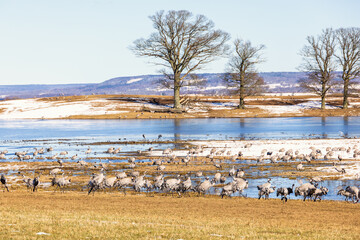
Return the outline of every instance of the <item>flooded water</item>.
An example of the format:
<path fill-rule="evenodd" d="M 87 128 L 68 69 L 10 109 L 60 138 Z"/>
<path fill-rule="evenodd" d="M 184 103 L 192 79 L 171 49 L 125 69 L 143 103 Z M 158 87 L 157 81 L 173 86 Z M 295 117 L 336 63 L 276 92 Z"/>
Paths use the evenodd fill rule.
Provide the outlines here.
<path fill-rule="evenodd" d="M 0 120 L 0 136 L 2 140 L 46 139 L 95 138 L 110 140 L 125 138 L 129 140 L 137 140 L 141 139 L 143 133 L 149 139 L 156 139 L 160 133 L 164 139 L 172 140 L 177 139 L 185 140 L 196 139 L 210 139 L 214 140 L 237 139 L 295 139 L 318 138 L 335 138 L 360 136 L 360 117 L 308 117 L 304 118 L 296 117 L 291 118 L 224 118 L 202 119 L 177 119 L 113 120 Z"/>
<path fill-rule="evenodd" d="M 68 151 L 69 155 L 78 154 L 80 158 L 86 159 L 84 152 L 89 144 L 102 141 L 102 145 L 91 145 L 93 155 L 100 157 L 106 157 L 104 150 L 112 146 L 112 142 L 143 141 L 138 144 L 121 144 L 121 156 L 128 156 L 139 150 L 145 150 L 149 148 L 162 149 L 178 147 L 168 141 L 181 140 L 208 140 L 271 139 L 303 139 L 326 138 L 360 138 L 360 117 L 328 117 L 324 118 L 311 117 L 307 118 L 248 118 L 238 119 L 234 118 L 204 119 L 174 119 L 140 120 L 0 120 L 0 150 L 8 149 L 7 162 L 18 161 L 13 154 L 17 151 L 32 151 L 37 148 L 53 146 L 57 151 Z M 324 199 L 342 200 L 344 198 L 336 195 L 339 188 L 349 185 L 357 185 L 358 181 L 350 180 L 345 181 L 333 180 L 331 181 L 323 181 L 321 185 L 329 188 L 329 193 Z M 268 173 L 264 172 L 258 175 L 250 175 L 246 176 L 249 181 L 249 188 L 243 192 L 249 197 L 257 197 L 258 192 L 256 186 L 266 182 Z M 299 185 L 298 180 L 277 177 L 272 180 L 274 187 L 291 187 L 292 184 Z M 160 134 L 160 140 L 168 142 L 150 143 L 154 140 L 158 140 Z M 48 157 L 52 154 L 48 153 L 44 155 Z M 270 197 L 276 197 L 274 192 Z M 97 161 L 95 159 L 86 161 Z M 43 161 L 53 161 L 44 159 Z M 227 168 L 224 173 L 228 172 Z M 291 198 L 295 198 L 292 194 Z"/>

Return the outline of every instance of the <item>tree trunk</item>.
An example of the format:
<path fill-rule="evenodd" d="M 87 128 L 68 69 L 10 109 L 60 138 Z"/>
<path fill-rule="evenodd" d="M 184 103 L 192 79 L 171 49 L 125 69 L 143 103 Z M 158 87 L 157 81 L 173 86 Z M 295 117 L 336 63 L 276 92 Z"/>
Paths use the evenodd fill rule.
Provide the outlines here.
<path fill-rule="evenodd" d="M 321 97 L 321 109 L 325 109 L 325 94 L 322 94 Z"/>
<path fill-rule="evenodd" d="M 322 81 L 321 96 L 321 108 L 322 110 L 325 109 L 325 103 L 326 89 L 325 91 L 326 87 L 326 83 L 323 79 Z"/>
<path fill-rule="evenodd" d="M 181 108 L 180 99 L 180 74 L 174 74 L 174 109 L 179 109 Z"/>
<path fill-rule="evenodd" d="M 343 109 L 347 109 L 348 107 L 349 102 L 348 101 L 348 92 L 349 82 L 348 80 L 344 80 L 344 84 L 343 99 Z"/>
<path fill-rule="evenodd" d="M 244 98 L 240 97 L 240 103 L 238 107 L 240 109 L 245 109 L 245 105 Z"/>
<path fill-rule="evenodd" d="M 245 98 L 244 94 L 245 96 L 244 91 L 244 78 L 243 74 L 240 74 L 240 100 L 238 108 L 241 109 L 245 109 L 245 104 L 244 99 Z"/>

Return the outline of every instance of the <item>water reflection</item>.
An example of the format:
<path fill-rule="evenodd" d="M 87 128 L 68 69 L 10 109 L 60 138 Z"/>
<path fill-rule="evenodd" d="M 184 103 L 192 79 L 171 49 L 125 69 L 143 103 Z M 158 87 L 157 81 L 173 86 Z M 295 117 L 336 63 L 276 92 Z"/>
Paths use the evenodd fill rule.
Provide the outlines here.
<path fill-rule="evenodd" d="M 243 118 L 239 120 L 240 124 L 240 134 L 239 136 L 240 140 L 244 140 L 245 139 L 245 135 L 243 131 L 244 128 L 245 130 L 245 123 L 246 119 L 244 118 Z"/>
<path fill-rule="evenodd" d="M 130 120 L 46 120 L 42 121 L 36 120 L 13 120 L 9 121 L 5 120 L 0 121 L 0 134 L 2 140 L 13 139 L 32 139 L 96 137 L 97 138 L 104 137 L 108 140 L 123 138 L 130 140 L 135 140 L 142 138 L 142 134 L 146 135 L 147 139 L 155 140 L 160 133 L 164 139 L 173 140 L 206 139 L 218 140 L 231 139 L 290 139 L 321 138 L 360 137 L 360 117 L 309 117 L 307 118 L 243 118 L 191 119 L 156 119 L 142 120 L 138 119 Z"/>
<path fill-rule="evenodd" d="M 173 123 L 174 123 L 173 127 L 174 131 L 173 130 L 174 136 L 174 142 L 175 140 L 174 146 L 175 148 L 179 148 L 180 147 L 179 144 L 176 144 L 177 141 L 181 140 L 181 123 L 180 119 L 174 119 Z"/>
<path fill-rule="evenodd" d="M 343 119 L 343 128 L 344 126 L 343 133 L 343 134 L 346 139 L 349 135 L 348 127 L 349 125 L 349 117 L 347 116 L 346 115 Z"/>
<path fill-rule="evenodd" d="M 321 117 L 321 121 L 322 131 L 322 138 L 325 138 L 323 139 L 327 138 L 328 135 L 327 134 L 325 131 L 326 125 L 326 117 Z"/>

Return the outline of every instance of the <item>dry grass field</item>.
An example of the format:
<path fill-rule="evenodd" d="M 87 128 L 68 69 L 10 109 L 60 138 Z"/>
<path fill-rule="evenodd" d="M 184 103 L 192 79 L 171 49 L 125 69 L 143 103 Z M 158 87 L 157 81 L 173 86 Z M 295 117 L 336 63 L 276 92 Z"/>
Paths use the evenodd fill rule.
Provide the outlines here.
<path fill-rule="evenodd" d="M 360 205 L 341 202 L 328 201 L 316 202 L 305 202 L 297 200 L 291 200 L 284 204 L 279 200 L 262 200 L 238 198 L 232 198 L 222 199 L 216 196 L 196 197 L 179 197 L 164 196 L 146 197 L 142 195 L 130 195 L 124 196 L 118 193 L 98 193 L 88 196 L 83 192 L 67 192 L 63 194 L 42 191 L 34 193 L 18 190 L 11 192 L 0 193 L 0 239 L 360 239 Z"/>
<path fill-rule="evenodd" d="M 326 102 L 326 109 L 321 111 L 319 97 L 312 95 L 279 96 L 275 94 L 270 96 L 253 96 L 245 99 L 245 109 L 236 109 L 240 99 L 236 96 L 198 96 L 194 95 L 182 96 L 181 100 L 184 107 L 181 111 L 176 111 L 172 108 L 173 100 L 172 96 L 136 95 L 97 95 L 53 97 L 0 101 L 0 118 L 13 119 L 159 119 L 208 118 L 234 118 L 257 117 L 311 117 L 315 116 L 319 117 L 334 116 L 360 116 L 360 100 L 358 96 L 352 95 L 350 99 L 350 109 L 342 110 L 342 99 L 341 95 L 329 95 Z"/>
<path fill-rule="evenodd" d="M 353 108 L 345 109 L 341 109 L 342 103 L 342 99 L 341 95 L 330 95 L 327 101 L 328 106 L 338 107 L 335 109 L 327 109 L 323 110 L 316 108 L 310 109 L 306 109 L 299 111 L 291 111 L 279 112 L 276 110 L 266 109 L 266 106 L 273 107 L 271 106 L 279 107 L 294 106 L 301 103 L 305 103 L 314 99 L 313 95 L 291 96 L 254 96 L 246 98 L 246 109 L 228 108 L 220 109 L 205 107 L 209 104 L 221 104 L 238 101 L 238 96 L 186 96 L 190 101 L 190 105 L 195 103 L 197 110 L 180 113 L 149 111 L 145 111 L 142 109 L 135 109 L 126 107 L 127 102 L 126 98 L 131 99 L 130 102 L 136 102 L 136 99 L 140 99 L 146 102 L 156 103 L 160 106 L 172 105 L 172 96 L 166 96 L 127 95 L 116 95 L 80 96 L 49 98 L 52 101 L 86 101 L 104 98 L 111 99 L 120 105 L 116 110 L 127 111 L 127 114 L 119 114 L 85 115 L 73 115 L 66 118 L 73 119 L 133 119 L 166 118 L 170 119 L 177 118 L 181 119 L 186 118 L 222 118 L 253 117 L 315 117 L 338 116 L 360 116 L 360 107 L 358 107 L 360 99 L 355 97 L 351 98 L 351 102 L 356 104 Z M 116 99 L 121 97 L 121 101 Z"/>

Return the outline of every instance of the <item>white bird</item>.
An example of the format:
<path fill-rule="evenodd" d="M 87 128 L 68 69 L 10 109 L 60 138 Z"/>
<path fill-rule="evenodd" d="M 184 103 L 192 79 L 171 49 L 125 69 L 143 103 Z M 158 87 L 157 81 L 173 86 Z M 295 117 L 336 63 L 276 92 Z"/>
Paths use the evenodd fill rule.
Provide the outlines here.
<path fill-rule="evenodd" d="M 62 171 L 62 170 L 63 169 L 56 168 L 52 169 L 49 173 L 50 175 L 54 175 L 54 176 Z"/>
<path fill-rule="evenodd" d="M 82 167 L 87 166 L 88 163 L 82 160 L 77 161 L 77 163 Z"/>
<path fill-rule="evenodd" d="M 60 152 L 60 155 L 67 155 L 69 153 L 67 151 L 64 151 Z"/>
<path fill-rule="evenodd" d="M 300 171 L 304 170 L 303 164 L 301 163 L 296 166 L 296 170 Z"/>
<path fill-rule="evenodd" d="M 229 171 L 229 176 L 234 176 L 236 174 L 236 170 L 234 165 Z"/>
<path fill-rule="evenodd" d="M 126 178 L 127 176 L 126 172 L 119 172 L 121 173 L 116 173 L 116 177 L 119 179 Z"/>
<path fill-rule="evenodd" d="M 196 172 L 196 177 L 200 177 L 204 174 L 200 171 Z"/>
<path fill-rule="evenodd" d="M 158 171 L 164 171 L 166 167 L 163 165 L 159 165 L 157 168 Z"/>
<path fill-rule="evenodd" d="M 90 154 L 92 150 L 91 149 L 89 146 L 88 148 L 85 152 L 86 155 Z"/>

